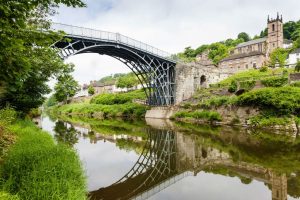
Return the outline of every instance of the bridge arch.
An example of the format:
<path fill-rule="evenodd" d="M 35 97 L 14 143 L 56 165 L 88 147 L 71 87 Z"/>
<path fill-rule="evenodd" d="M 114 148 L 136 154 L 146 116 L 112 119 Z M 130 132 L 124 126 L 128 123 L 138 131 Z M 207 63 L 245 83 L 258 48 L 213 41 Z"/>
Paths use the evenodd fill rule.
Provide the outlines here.
<path fill-rule="evenodd" d="M 66 34 L 67 40 L 59 41 L 53 45 L 60 50 L 58 53 L 63 60 L 73 55 L 87 53 L 97 53 L 101 55 L 107 55 L 116 59 L 123 63 L 137 76 L 145 91 L 148 101 L 147 101 L 149 105 L 159 106 L 166 105 L 172 105 L 175 101 L 175 68 L 176 62 L 172 60 L 170 54 L 164 52 L 146 44 L 132 39 L 117 33 L 113 33 L 73 26 L 61 24 L 53 24 L 51 29 L 58 30 L 63 30 Z"/>

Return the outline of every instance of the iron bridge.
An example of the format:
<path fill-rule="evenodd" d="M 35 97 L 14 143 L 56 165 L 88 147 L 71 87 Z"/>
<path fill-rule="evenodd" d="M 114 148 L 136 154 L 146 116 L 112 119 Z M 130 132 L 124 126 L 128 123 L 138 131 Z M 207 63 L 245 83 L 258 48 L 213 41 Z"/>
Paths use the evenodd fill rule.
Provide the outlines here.
<path fill-rule="evenodd" d="M 175 68 L 176 62 L 169 53 L 165 52 L 154 47 L 121 34 L 68 25 L 59 23 L 53 23 L 51 29 L 55 31 L 61 31 L 65 32 L 67 40 L 58 41 L 53 46 L 59 49 L 59 54 L 62 59 L 65 59 L 72 55 L 84 53 L 96 53 L 110 56 L 122 62 L 135 74 L 142 85 L 148 100 L 147 99 L 147 104 L 154 106 L 167 106 L 175 103 Z"/>

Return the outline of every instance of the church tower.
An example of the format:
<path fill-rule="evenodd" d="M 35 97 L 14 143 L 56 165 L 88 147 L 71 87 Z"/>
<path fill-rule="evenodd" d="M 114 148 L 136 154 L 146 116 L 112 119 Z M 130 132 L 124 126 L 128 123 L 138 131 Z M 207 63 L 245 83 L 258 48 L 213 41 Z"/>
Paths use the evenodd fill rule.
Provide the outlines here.
<path fill-rule="evenodd" d="M 270 54 L 274 49 L 279 48 L 283 48 L 283 31 L 282 14 L 280 18 L 278 12 L 277 14 L 277 18 L 275 19 L 269 18 L 269 15 L 268 18 L 268 23 L 267 27 L 268 31 L 267 41 L 268 45 L 268 54 Z"/>

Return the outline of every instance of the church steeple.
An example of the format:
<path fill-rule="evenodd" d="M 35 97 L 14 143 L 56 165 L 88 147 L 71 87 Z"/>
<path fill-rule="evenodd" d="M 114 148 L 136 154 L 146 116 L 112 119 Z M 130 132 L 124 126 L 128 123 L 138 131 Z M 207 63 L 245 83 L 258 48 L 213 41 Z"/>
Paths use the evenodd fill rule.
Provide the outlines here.
<path fill-rule="evenodd" d="M 278 12 L 277 11 L 277 15 L 275 19 L 273 19 L 268 16 L 268 36 L 267 40 L 268 44 L 268 52 L 271 53 L 274 49 L 283 47 L 283 31 L 282 14 L 280 18 L 280 16 Z"/>

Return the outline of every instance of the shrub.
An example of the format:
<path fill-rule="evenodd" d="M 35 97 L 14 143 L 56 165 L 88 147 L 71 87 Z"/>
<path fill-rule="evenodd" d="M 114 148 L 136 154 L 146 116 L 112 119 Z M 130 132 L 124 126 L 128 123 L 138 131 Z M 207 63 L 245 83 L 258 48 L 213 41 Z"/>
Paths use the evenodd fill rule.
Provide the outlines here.
<path fill-rule="evenodd" d="M 12 108 L 8 107 L 5 108 L 0 110 L 0 121 L 4 124 L 10 124 L 16 120 L 17 115 L 16 111 Z"/>
<path fill-rule="evenodd" d="M 300 87 L 300 81 L 299 81 L 292 83 L 291 86 L 296 87 Z"/>
<path fill-rule="evenodd" d="M 144 91 L 142 90 L 138 90 L 134 91 L 128 92 L 127 93 L 105 94 L 101 94 L 96 96 L 91 99 L 90 103 L 107 105 L 122 104 L 129 103 L 127 102 L 132 102 L 133 99 L 146 99 L 146 96 Z"/>
<path fill-rule="evenodd" d="M 250 119 L 250 124 L 258 126 L 267 126 L 282 125 L 286 125 L 291 123 L 290 119 L 285 117 L 281 117 L 269 116 L 257 115 L 259 116 L 255 116 L 251 118 Z"/>
<path fill-rule="evenodd" d="M 245 81 L 239 82 L 240 88 L 240 89 L 249 90 L 253 89 L 254 85 L 255 87 L 256 81 L 254 80 L 247 80 L 249 81 Z"/>
<path fill-rule="evenodd" d="M 272 109 L 278 113 L 279 114 L 298 114 L 296 113 L 300 111 L 300 88 L 295 87 L 285 86 L 286 87 L 274 88 L 263 88 L 245 93 L 239 96 L 236 103 L 240 105 L 251 106 L 255 106 L 267 109 Z"/>
<path fill-rule="evenodd" d="M 288 78 L 286 77 L 272 77 L 268 78 L 261 80 L 262 84 L 267 87 L 280 87 L 286 85 L 288 82 Z"/>
<path fill-rule="evenodd" d="M 261 72 L 267 72 L 268 71 L 268 67 L 267 66 L 263 66 L 258 70 Z"/>
<path fill-rule="evenodd" d="M 228 89 L 229 92 L 233 93 L 237 91 L 237 82 L 234 80 L 233 80 L 230 85 Z"/>
<path fill-rule="evenodd" d="M 180 111 L 174 114 L 173 118 L 188 118 L 201 119 L 205 119 L 209 121 L 221 121 L 222 119 L 221 115 L 219 113 L 212 111 L 196 111 L 190 112 L 184 111 Z"/>

